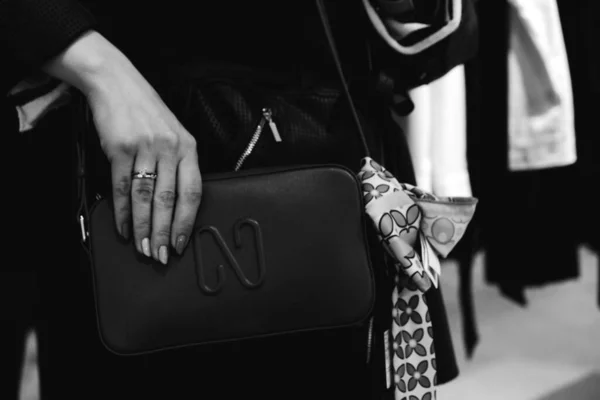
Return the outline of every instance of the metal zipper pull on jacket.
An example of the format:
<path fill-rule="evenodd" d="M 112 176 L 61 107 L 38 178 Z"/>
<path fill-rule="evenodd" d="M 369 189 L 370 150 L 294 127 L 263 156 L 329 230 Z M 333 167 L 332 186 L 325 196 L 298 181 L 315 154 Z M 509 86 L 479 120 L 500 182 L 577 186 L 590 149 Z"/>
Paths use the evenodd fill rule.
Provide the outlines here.
<path fill-rule="evenodd" d="M 272 110 L 269 108 L 262 108 L 262 116 L 254 132 L 250 141 L 245 149 L 243 153 L 238 160 L 234 169 L 236 172 L 240 169 L 244 162 L 247 158 L 252 152 L 257 143 L 260 138 L 266 124 L 268 123 L 273 135 L 276 142 L 281 142 L 282 140 L 276 125 L 272 117 Z"/>
<path fill-rule="evenodd" d="M 268 123 L 274 138 L 276 142 L 281 142 L 282 140 L 277 127 L 272 117 L 272 110 L 267 108 L 263 108 L 262 112 L 264 117 Z"/>

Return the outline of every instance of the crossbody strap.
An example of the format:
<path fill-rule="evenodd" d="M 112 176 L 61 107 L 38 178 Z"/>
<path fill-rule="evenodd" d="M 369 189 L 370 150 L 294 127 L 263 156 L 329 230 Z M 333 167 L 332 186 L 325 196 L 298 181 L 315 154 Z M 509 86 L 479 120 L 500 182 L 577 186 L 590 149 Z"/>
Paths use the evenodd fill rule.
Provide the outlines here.
<path fill-rule="evenodd" d="M 345 77 L 341 61 L 333 35 L 327 11 L 323 0 L 316 0 L 316 3 L 322 24 L 327 40 L 329 49 L 335 64 L 342 88 L 349 105 L 356 128 L 363 147 L 365 157 L 370 157 L 370 153 L 365 134 L 354 102 L 349 90 L 347 79 Z"/>

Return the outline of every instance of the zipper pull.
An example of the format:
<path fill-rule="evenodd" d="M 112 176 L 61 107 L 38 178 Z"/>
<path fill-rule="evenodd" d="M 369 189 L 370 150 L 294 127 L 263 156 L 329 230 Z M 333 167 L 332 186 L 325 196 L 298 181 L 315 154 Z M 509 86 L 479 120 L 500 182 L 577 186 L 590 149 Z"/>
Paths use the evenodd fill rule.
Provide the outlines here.
<path fill-rule="evenodd" d="M 79 221 L 81 236 L 83 244 L 84 243 L 86 243 L 88 236 L 89 238 L 89 233 L 86 228 L 86 223 L 85 219 L 83 215 L 79 215 Z"/>
<path fill-rule="evenodd" d="M 367 341 L 367 364 L 371 363 L 372 350 L 373 344 L 373 338 L 374 320 L 374 316 L 370 316 L 372 317 L 369 320 L 368 326 Z"/>
<path fill-rule="evenodd" d="M 281 142 L 282 140 L 277 127 L 272 117 L 272 110 L 268 108 L 263 108 L 262 112 L 264 117 L 268 123 L 274 138 L 276 142 Z"/>

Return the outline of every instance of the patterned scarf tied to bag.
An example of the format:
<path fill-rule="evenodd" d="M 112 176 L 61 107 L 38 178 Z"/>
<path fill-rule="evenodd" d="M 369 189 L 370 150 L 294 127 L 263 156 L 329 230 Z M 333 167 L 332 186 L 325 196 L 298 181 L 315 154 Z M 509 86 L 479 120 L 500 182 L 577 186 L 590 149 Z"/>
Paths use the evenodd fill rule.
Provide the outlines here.
<path fill-rule="evenodd" d="M 380 240 L 395 263 L 395 282 L 392 298 L 392 325 L 390 329 L 392 337 L 392 362 L 395 400 L 433 400 L 436 395 L 436 362 L 432 324 L 424 293 L 433 286 L 437 288 L 441 272 L 439 257 L 445 258 L 461 238 L 474 214 L 477 202 L 477 198 L 441 198 L 425 192 L 414 186 L 401 183 L 388 171 L 372 159 L 368 157 L 363 159 L 361 169 L 358 175 L 363 187 L 366 212 L 374 224 Z"/>

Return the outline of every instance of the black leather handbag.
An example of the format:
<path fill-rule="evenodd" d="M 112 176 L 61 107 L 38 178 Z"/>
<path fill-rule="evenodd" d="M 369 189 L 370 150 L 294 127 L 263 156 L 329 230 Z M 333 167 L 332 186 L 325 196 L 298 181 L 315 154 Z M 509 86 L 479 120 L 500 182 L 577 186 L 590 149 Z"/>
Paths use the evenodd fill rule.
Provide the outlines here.
<path fill-rule="evenodd" d="M 308 166 L 263 170 L 254 170 L 208 177 L 204 182 L 203 201 L 198 214 L 193 238 L 181 257 L 173 257 L 166 267 L 139 255 L 132 244 L 121 241 L 113 226 L 112 212 L 107 201 L 100 201 L 91 212 L 90 231 L 94 280 L 101 337 L 108 348 L 119 354 L 140 353 L 173 347 L 351 325 L 365 320 L 371 311 L 374 299 L 374 287 L 364 226 L 362 192 L 353 172 L 337 166 Z"/>
<path fill-rule="evenodd" d="M 114 228 L 110 200 L 99 200 L 89 213 L 89 239 L 99 330 L 105 346 L 119 355 L 138 354 L 186 346 L 348 326 L 364 322 L 371 313 L 375 299 L 375 288 L 367 241 L 362 190 L 356 175 L 345 167 L 329 164 L 260 168 L 204 176 L 203 198 L 190 244 L 181 256 L 172 256 L 167 267 L 137 254 L 132 243 L 123 241 Z M 369 151 L 359 118 L 348 89 L 322 0 L 316 1 L 350 110 L 366 155 Z M 259 127 L 270 123 L 267 109 Z M 245 160 L 242 156 L 232 169 L 238 169 Z M 252 140 L 242 154 L 253 147 Z M 277 135 L 276 128 L 271 126 L 272 134 Z"/>

